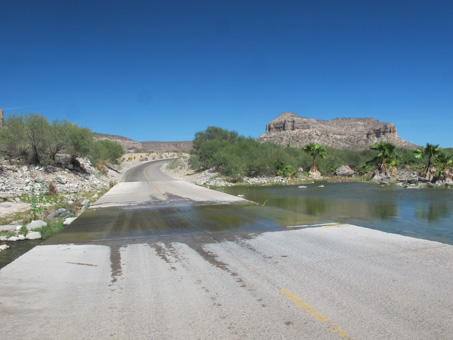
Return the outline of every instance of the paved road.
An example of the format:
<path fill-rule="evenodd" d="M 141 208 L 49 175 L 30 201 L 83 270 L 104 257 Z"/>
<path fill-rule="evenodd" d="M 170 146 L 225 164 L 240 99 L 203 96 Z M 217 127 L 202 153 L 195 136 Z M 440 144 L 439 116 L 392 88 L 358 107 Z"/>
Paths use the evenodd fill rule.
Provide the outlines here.
<path fill-rule="evenodd" d="M 453 246 L 395 235 L 348 225 L 282 228 L 276 221 L 279 212 L 215 193 L 211 196 L 201 188 L 179 190 L 178 182 L 157 173 L 157 169 L 137 168 L 135 174 L 129 173 L 124 179 L 131 181 L 111 191 L 121 202 L 105 196 L 73 226 L 67 228 L 71 243 L 62 236 L 32 250 L 0 271 L 0 311 L 1 335 L 7 339 L 283 339 L 453 339 Z M 294 216 L 292 221 L 299 222 L 304 216 Z M 136 201 L 127 196 L 136 193 Z M 228 207 L 219 203 L 235 203 Z M 209 223 L 202 224 L 206 215 Z"/>
<path fill-rule="evenodd" d="M 96 203 L 94 207 L 119 207 L 143 205 L 150 208 L 164 205 L 168 206 L 174 205 L 211 204 L 234 203 L 247 203 L 244 199 L 190 184 L 184 181 L 175 179 L 161 172 L 160 168 L 164 163 L 169 161 L 165 161 L 148 162 L 135 167 L 131 169 L 124 175 L 123 182 L 116 186 L 100 199 Z"/>

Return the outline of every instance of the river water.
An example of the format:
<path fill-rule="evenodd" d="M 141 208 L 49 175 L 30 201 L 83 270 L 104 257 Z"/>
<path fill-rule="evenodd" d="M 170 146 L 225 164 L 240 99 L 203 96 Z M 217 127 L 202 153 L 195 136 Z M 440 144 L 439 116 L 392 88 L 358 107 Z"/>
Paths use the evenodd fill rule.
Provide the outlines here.
<path fill-rule="evenodd" d="M 309 225 L 331 222 L 342 222 L 398 234 L 446 243 L 453 245 L 453 190 L 436 188 L 416 189 L 406 189 L 394 186 L 365 183 L 337 183 L 333 184 L 308 184 L 304 189 L 297 186 L 241 187 L 227 187 L 220 190 L 235 195 L 243 195 L 247 199 L 260 204 L 199 206 L 193 205 L 148 209 L 114 209 L 88 210 L 72 224 L 57 235 L 48 240 L 46 244 L 79 243 L 94 243 L 106 240 L 137 238 L 141 242 L 146 238 L 159 236 L 188 234 L 207 231 L 211 232 L 232 231 L 236 233 L 281 230 L 288 226 Z M 0 269 L 42 241 L 14 242 L 9 250 L 0 253 Z"/>
<path fill-rule="evenodd" d="M 244 198 L 269 206 L 277 207 L 292 212 L 302 213 L 317 217 L 326 222 L 342 222 L 379 230 L 387 232 L 446 243 L 453 244 L 453 190 L 436 188 L 407 189 L 391 185 L 381 185 L 370 183 L 328 183 L 324 184 L 307 184 L 305 189 L 297 186 L 241 187 L 227 187 L 220 190 L 235 195 L 244 195 Z"/>

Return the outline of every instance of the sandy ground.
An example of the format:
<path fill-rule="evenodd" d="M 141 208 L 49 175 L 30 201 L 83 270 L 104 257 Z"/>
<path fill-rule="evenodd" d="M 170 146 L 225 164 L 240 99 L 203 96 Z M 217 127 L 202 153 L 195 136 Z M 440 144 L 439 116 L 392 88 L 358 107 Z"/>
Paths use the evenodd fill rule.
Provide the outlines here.
<path fill-rule="evenodd" d="M 195 183 L 200 180 L 204 176 L 202 172 L 198 172 L 191 169 L 190 168 L 187 162 L 188 154 L 183 161 L 178 162 L 179 166 L 175 168 L 170 169 L 169 164 L 163 165 L 162 170 L 164 172 L 175 178 L 180 179 L 186 181 L 190 183 Z M 212 173 L 213 176 L 217 174 Z"/>

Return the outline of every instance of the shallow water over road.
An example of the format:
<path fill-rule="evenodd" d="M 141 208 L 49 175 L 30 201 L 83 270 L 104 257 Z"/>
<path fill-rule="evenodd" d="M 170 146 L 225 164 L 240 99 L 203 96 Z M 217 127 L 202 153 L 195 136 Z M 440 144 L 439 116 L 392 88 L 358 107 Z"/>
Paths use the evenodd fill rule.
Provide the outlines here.
<path fill-rule="evenodd" d="M 86 212 L 62 232 L 48 240 L 45 244 L 61 244 L 68 243 L 85 244 L 89 243 L 94 244 L 109 242 L 131 243 L 142 242 L 144 238 L 160 237 L 179 234 L 212 233 L 229 231 L 251 233 L 282 230 L 289 226 L 318 223 L 321 219 L 309 215 L 293 212 L 289 213 L 285 210 L 273 207 L 263 207 L 253 204 L 236 205 L 186 205 L 170 207 L 161 207 L 152 209 L 116 208 L 93 209 Z"/>
<path fill-rule="evenodd" d="M 331 215 L 318 213 L 318 205 L 311 206 L 313 198 L 294 200 L 286 192 L 258 203 L 183 183 L 159 174 L 151 163 L 134 169 L 129 180 L 115 187 L 60 234 L 33 249 L 0 271 L 0 320 L 4 337 L 10 339 L 39 338 L 71 338 L 198 339 L 278 339 L 335 339 L 339 337 L 362 339 L 393 338 L 412 340 L 429 338 L 444 339 L 453 333 L 453 326 L 444 320 L 451 319 L 453 269 L 453 246 L 408 238 L 345 224 L 318 226 Z M 382 207 L 373 216 L 389 216 Z M 363 210 L 362 199 L 355 199 L 355 205 Z M 27 318 L 27 327 L 22 327 L 24 314 Z M 282 208 L 272 206 L 280 200 Z M 391 203 L 389 211 L 395 210 Z"/>
<path fill-rule="evenodd" d="M 413 189 L 407 189 L 389 185 L 382 186 L 377 184 L 363 183 L 327 183 L 322 186 L 318 184 L 308 184 L 305 189 L 297 186 L 248 187 L 233 187 L 220 189 L 224 192 L 236 195 L 244 195 L 245 199 L 294 212 L 302 213 L 317 217 L 325 221 L 329 220 L 357 225 L 388 232 L 451 244 L 453 244 L 453 190 L 435 188 Z"/>

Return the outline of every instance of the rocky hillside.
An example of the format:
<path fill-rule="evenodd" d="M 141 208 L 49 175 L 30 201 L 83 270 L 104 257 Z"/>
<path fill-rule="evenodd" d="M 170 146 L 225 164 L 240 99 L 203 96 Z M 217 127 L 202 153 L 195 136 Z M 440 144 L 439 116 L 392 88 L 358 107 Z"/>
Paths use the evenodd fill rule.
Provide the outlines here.
<path fill-rule="evenodd" d="M 149 142 L 141 142 L 142 145 L 144 149 L 150 152 L 189 152 L 192 148 L 192 141 L 167 142 L 166 142 L 147 141 Z"/>
<path fill-rule="evenodd" d="M 297 114 L 289 112 L 285 112 L 266 125 L 266 132 L 257 139 L 261 142 L 269 142 L 281 145 L 291 145 L 296 147 L 300 147 L 313 142 L 323 145 L 334 147 L 338 149 L 348 149 L 357 151 L 366 149 L 371 145 L 383 141 L 391 142 L 399 147 L 413 149 L 417 146 L 398 137 L 395 125 L 391 123 L 384 123 L 372 118 L 339 118 L 325 121 L 298 116 Z"/>
<path fill-rule="evenodd" d="M 142 144 L 131 139 L 125 137 L 114 135 L 95 133 L 95 138 L 98 140 L 102 140 L 106 139 L 120 143 L 123 147 L 126 153 L 131 152 L 140 151 L 138 150 L 144 149 L 143 148 Z"/>
<path fill-rule="evenodd" d="M 145 142 L 138 142 L 128 138 L 120 136 L 106 134 L 96 133 L 95 138 L 99 140 L 108 139 L 112 141 L 119 142 L 127 153 L 134 152 L 139 152 L 143 151 L 152 152 L 189 152 L 192 147 L 192 141 L 166 142 L 149 141 Z"/>

